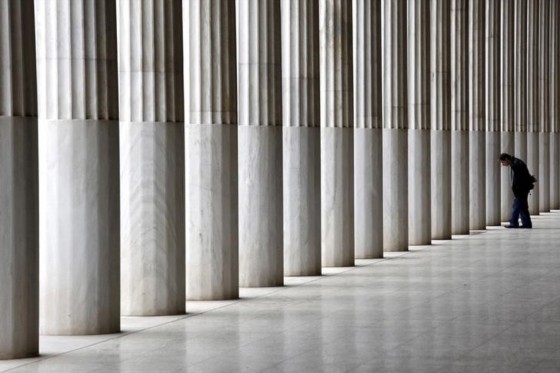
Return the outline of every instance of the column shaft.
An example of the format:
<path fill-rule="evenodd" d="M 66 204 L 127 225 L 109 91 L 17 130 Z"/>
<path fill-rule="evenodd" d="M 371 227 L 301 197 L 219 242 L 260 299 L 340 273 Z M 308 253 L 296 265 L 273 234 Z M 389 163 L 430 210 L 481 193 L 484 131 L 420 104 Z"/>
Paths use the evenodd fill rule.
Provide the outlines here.
<path fill-rule="evenodd" d="M 515 146 L 514 155 L 526 162 L 527 160 L 527 0 L 515 0 L 514 5 L 514 42 L 515 46 L 514 63 L 514 127 L 515 133 L 514 148 Z"/>
<path fill-rule="evenodd" d="M 163 2 L 152 0 L 137 2 L 118 0 L 120 142 L 121 186 L 121 289 L 121 314 L 143 316 L 185 313 L 184 200 L 184 167 L 182 53 L 181 34 L 173 31 L 181 27 L 181 0 Z"/>
<path fill-rule="evenodd" d="M 526 163 L 531 174 L 535 174 L 538 178 L 539 166 L 539 133 L 540 129 L 539 116 L 539 101 L 541 98 L 539 92 L 538 70 L 539 32 L 539 0 L 527 1 L 527 64 L 526 68 L 527 84 L 526 96 L 527 102 L 527 158 Z M 536 185 L 529 197 L 529 210 L 532 215 L 537 215 L 539 212 L 539 185 Z"/>
<path fill-rule="evenodd" d="M 321 221 L 322 243 L 322 265 L 329 267 L 350 266 L 354 265 L 354 233 L 354 128 L 352 63 L 352 1 L 344 0 L 321 0 L 319 5 L 320 58 L 321 136 Z"/>
<path fill-rule="evenodd" d="M 286 276 L 321 275 L 321 234 L 320 165 L 320 117 L 319 44 L 318 1 L 282 0 L 281 4 L 282 34 L 282 87 L 283 121 L 283 167 L 284 235 L 284 272 Z"/>
<path fill-rule="evenodd" d="M 120 330 L 120 245 L 118 87 L 116 15 L 116 4 L 114 0 L 87 1 L 83 0 L 63 1 L 35 1 L 38 81 L 40 202 L 41 330 L 43 334 L 71 335 L 112 333 Z"/>
<path fill-rule="evenodd" d="M 550 209 L 560 209 L 560 140 L 559 133 L 560 125 L 558 122 L 560 119 L 559 111 L 560 107 L 559 76 L 559 47 L 560 37 L 559 33 L 560 11 L 560 6 L 558 1 L 550 1 L 550 24 L 549 35 L 550 51 L 548 55 L 550 56 L 549 67 L 550 71 L 549 78 L 550 116 Z"/>
<path fill-rule="evenodd" d="M 0 360 L 37 356 L 39 348 L 39 299 L 38 184 L 36 75 L 33 0 L 10 0 L 0 2 Z"/>
<path fill-rule="evenodd" d="M 485 0 L 471 0 L 469 4 L 469 121 L 469 146 L 470 162 L 469 166 L 470 204 L 470 230 L 480 230 L 486 228 L 486 196 L 485 189 L 486 183 L 485 110 L 485 20 Z"/>
<path fill-rule="evenodd" d="M 513 155 L 515 154 L 514 143 L 515 139 L 514 132 L 514 52 L 514 3 L 510 0 L 502 0 L 500 5 L 501 7 L 501 41 L 500 46 L 501 62 L 500 66 L 501 84 L 501 89 L 500 99 L 501 103 L 500 114 L 500 126 L 501 144 L 499 153 L 505 152 Z M 509 221 L 511 210 L 513 195 L 511 187 L 511 171 L 509 167 L 501 167 L 501 188 L 500 193 L 501 197 L 500 220 L 501 222 Z"/>
<path fill-rule="evenodd" d="M 239 252 L 240 286 L 248 287 L 279 286 L 283 284 L 283 209 L 282 156 L 281 45 L 280 0 L 238 0 L 237 4 L 239 111 L 238 139 L 239 143 Z"/>
<path fill-rule="evenodd" d="M 538 169 L 532 170 L 537 174 L 538 182 L 537 184 L 539 196 L 539 212 L 550 212 L 550 108 L 549 81 L 549 60 L 550 48 L 549 48 L 550 6 L 551 0 L 539 0 L 539 18 L 538 65 L 538 72 L 539 110 L 539 157 Z"/>
<path fill-rule="evenodd" d="M 451 0 L 431 0 L 431 36 L 432 40 L 431 57 L 431 172 L 432 235 L 432 239 L 451 239 L 452 225 L 451 216 L 452 212 L 451 199 L 452 190 L 451 183 L 451 110 L 450 41 Z"/>
<path fill-rule="evenodd" d="M 408 170 L 408 203 L 409 215 L 408 220 L 410 245 L 426 245 L 431 243 L 432 234 L 431 193 L 430 128 L 430 72 L 430 43 L 430 6 L 431 0 L 408 0 L 407 40 L 408 100 L 408 161 L 410 166 Z"/>
<path fill-rule="evenodd" d="M 409 234 L 408 229 L 408 132 L 407 83 L 407 50 L 406 35 L 407 29 L 406 0 L 382 0 L 382 45 L 383 57 L 382 61 L 383 83 L 383 205 L 384 223 L 384 251 L 408 251 Z"/>
<path fill-rule="evenodd" d="M 469 234 L 469 162 L 470 158 L 469 151 L 469 115 L 468 86 L 469 82 L 468 73 L 469 66 L 468 53 L 468 0 L 452 0 L 451 9 L 451 121 L 452 128 L 451 135 L 451 160 L 452 166 L 451 170 L 452 184 L 451 188 L 452 198 L 452 214 L 451 221 L 453 234 Z"/>

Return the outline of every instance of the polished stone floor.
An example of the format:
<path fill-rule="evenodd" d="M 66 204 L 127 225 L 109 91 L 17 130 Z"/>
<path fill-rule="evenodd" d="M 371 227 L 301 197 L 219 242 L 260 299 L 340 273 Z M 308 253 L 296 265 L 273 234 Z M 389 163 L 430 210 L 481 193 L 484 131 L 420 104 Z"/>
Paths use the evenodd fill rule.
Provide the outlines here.
<path fill-rule="evenodd" d="M 242 300 L 226 302 L 189 302 L 188 315 L 177 317 L 123 318 L 123 333 L 116 335 L 76 337 L 41 337 L 41 358 L 0 362 L 0 371 L 29 372 L 327 372 L 560 372 L 560 212 L 534 217 L 534 230 L 510 230 L 495 228 L 446 241 L 437 241 L 431 246 L 414 247 L 407 253 L 387 254 L 384 260 L 359 260 L 354 268 L 325 269 L 323 277 L 287 278 L 284 288 L 242 289 Z"/>

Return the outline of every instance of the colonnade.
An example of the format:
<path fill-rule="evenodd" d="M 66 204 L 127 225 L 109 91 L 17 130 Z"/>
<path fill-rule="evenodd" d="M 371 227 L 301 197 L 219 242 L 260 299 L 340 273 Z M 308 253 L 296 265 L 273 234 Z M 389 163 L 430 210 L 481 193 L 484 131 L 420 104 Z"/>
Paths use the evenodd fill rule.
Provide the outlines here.
<path fill-rule="evenodd" d="M 524 159 L 539 181 L 529 200 L 532 214 L 560 208 L 558 57 L 560 8 L 555 0 L 269 0 L 97 0 L 1 0 L 0 5 L 0 335 L 0 360 L 38 354 L 38 335 L 74 335 L 119 332 L 121 315 L 164 315 L 185 313 L 185 300 L 237 299 L 240 287 L 282 286 L 284 276 L 320 275 L 322 266 L 353 266 L 355 258 L 381 258 L 384 251 L 396 251 L 499 224 L 508 218 L 511 200 L 509 172 L 499 168 L 498 157 L 503 150 Z"/>

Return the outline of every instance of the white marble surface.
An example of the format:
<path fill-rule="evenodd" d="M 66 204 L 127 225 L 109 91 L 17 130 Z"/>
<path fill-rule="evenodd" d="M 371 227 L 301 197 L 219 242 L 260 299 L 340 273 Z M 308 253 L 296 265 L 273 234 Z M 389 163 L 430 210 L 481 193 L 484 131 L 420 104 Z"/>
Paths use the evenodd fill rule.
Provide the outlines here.
<path fill-rule="evenodd" d="M 451 133 L 451 161 L 452 165 L 451 172 L 451 177 L 452 181 L 451 188 L 452 204 L 451 227 L 453 235 L 460 235 L 469 234 L 470 227 L 469 220 L 470 216 L 469 205 L 470 201 L 469 184 L 469 164 L 470 160 L 469 151 L 469 133 L 466 131 L 457 131 L 453 130 Z"/>
<path fill-rule="evenodd" d="M 539 28 L 540 24 L 539 15 L 539 8 L 540 0 L 527 2 L 527 60 L 526 65 L 527 73 L 526 78 L 527 80 L 526 93 L 525 97 L 527 101 L 527 158 L 525 161 L 529 169 L 529 172 L 539 178 L 539 136 L 540 128 L 539 109 L 540 105 L 539 78 Z M 539 185 L 536 185 L 529 197 L 529 210 L 531 214 L 539 214 Z"/>
<path fill-rule="evenodd" d="M 40 299 L 40 311 L 41 333 L 51 335 L 103 334 L 119 331 L 120 299 L 120 275 L 119 151 L 118 121 L 84 120 L 49 120 L 39 119 L 40 231 Z"/>
<path fill-rule="evenodd" d="M 121 314 L 133 316 L 152 316 L 184 313 L 185 293 L 185 264 L 184 156 L 183 123 L 149 122 L 130 122 L 120 121 L 120 129 L 121 234 Z"/>
<path fill-rule="evenodd" d="M 431 200 L 432 188 L 431 163 L 430 158 L 437 156 L 437 148 L 434 148 L 434 153 L 431 155 L 429 150 L 431 146 L 431 135 L 430 130 L 422 129 L 408 129 L 408 184 L 408 208 L 409 214 L 408 218 L 409 236 L 408 241 L 410 245 L 430 245 L 432 237 L 432 217 L 431 213 L 432 207 Z"/>
<path fill-rule="evenodd" d="M 38 170 L 37 147 L 37 118 L 0 116 L 0 327 L 0 360 L 37 355 L 38 351 L 39 313 L 39 236 L 38 211 Z"/>
<path fill-rule="evenodd" d="M 510 230 L 494 228 L 482 234 L 459 237 L 451 241 L 438 241 L 434 245 L 415 247 L 408 253 L 388 253 L 387 259 L 358 262 L 355 268 L 329 268 L 322 277 L 300 278 L 304 283 L 286 277 L 286 287 L 273 289 L 241 289 L 241 300 L 224 302 L 188 302 L 187 315 L 180 317 L 122 318 L 123 334 L 108 336 L 62 337 L 41 337 L 41 358 L 0 362 L 0 372 L 12 368 L 14 372 L 279 372 L 340 372 L 502 372 L 557 372 L 560 366 L 559 272 L 560 258 L 555 244 L 560 238 L 560 215 L 556 213 L 535 217 L 533 230 Z"/>
<path fill-rule="evenodd" d="M 284 243 L 284 275 L 289 276 L 313 276 L 321 274 L 321 192 L 320 127 L 283 127 L 283 215 Z"/>
<path fill-rule="evenodd" d="M 451 170 L 452 166 L 451 159 L 451 132 L 448 130 L 432 130 L 430 138 L 432 151 L 431 158 L 431 176 L 431 203 L 432 217 L 431 229 L 432 239 L 437 240 L 451 239 L 452 231 L 452 191 L 452 177 Z"/>
<path fill-rule="evenodd" d="M 501 149 L 501 137 L 500 132 L 494 131 L 487 131 L 485 137 L 486 147 L 485 161 L 486 183 L 486 226 L 498 226 L 501 222 L 501 168 L 500 170 L 501 165 L 498 158 L 503 151 Z"/>
<path fill-rule="evenodd" d="M 525 162 L 531 175 L 535 175 L 537 179 L 540 179 L 538 174 L 540 161 L 539 156 L 539 132 L 528 131 L 527 134 L 527 158 Z M 539 198 L 540 200 L 539 186 L 535 184 L 535 188 L 531 192 L 529 196 L 529 210 L 532 215 L 537 215 L 539 212 Z"/>
<path fill-rule="evenodd" d="M 550 72 L 549 68 L 550 56 L 549 32 L 550 26 L 550 7 L 551 1 L 539 0 L 538 9 L 539 13 L 538 23 L 539 27 L 538 32 L 538 103 L 539 143 L 539 169 L 534 171 L 538 173 L 538 181 L 537 186 L 539 195 L 539 212 L 546 212 L 550 211 L 550 147 L 550 104 L 549 80 Z"/>
<path fill-rule="evenodd" d="M 485 181 L 486 177 L 485 166 L 485 137 L 486 133 L 483 131 L 469 131 L 469 156 L 470 160 L 469 167 L 469 192 L 470 196 L 469 213 L 469 218 L 470 230 L 484 230 L 486 227 L 486 204 Z"/>
<path fill-rule="evenodd" d="M 354 133 L 352 128 L 341 128 L 323 127 L 320 134 L 321 140 L 321 229 L 322 267 L 344 267 L 354 265 L 355 248 L 354 213 Z"/>
<path fill-rule="evenodd" d="M 557 166 L 560 165 L 560 132 L 552 132 L 550 140 L 550 192 L 551 190 L 550 199 L 550 208 L 556 210 L 560 209 L 560 167 Z"/>
<path fill-rule="evenodd" d="M 535 169 L 538 180 L 536 186 L 539 190 L 539 212 L 548 212 L 551 210 L 550 199 L 550 182 L 551 164 L 550 162 L 551 146 L 550 142 L 551 132 L 539 132 L 539 163 L 538 170 Z M 555 167 L 559 167 L 558 162 Z"/>

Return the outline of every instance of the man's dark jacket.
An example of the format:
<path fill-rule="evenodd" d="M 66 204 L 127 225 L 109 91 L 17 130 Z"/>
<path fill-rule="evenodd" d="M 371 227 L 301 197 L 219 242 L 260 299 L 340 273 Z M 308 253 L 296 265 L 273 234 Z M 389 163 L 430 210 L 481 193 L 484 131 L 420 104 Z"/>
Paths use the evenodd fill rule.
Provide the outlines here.
<path fill-rule="evenodd" d="M 512 181 L 512 189 L 515 196 L 523 195 L 528 193 L 533 187 L 533 180 L 531 176 L 525 163 L 521 160 L 517 158 L 513 157 L 511 165 Z"/>

